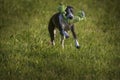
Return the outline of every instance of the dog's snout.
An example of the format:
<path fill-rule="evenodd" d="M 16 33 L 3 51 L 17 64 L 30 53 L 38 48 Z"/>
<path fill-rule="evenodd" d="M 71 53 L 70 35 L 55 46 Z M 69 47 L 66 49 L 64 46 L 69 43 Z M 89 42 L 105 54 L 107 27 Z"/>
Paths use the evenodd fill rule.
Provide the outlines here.
<path fill-rule="evenodd" d="M 69 19 L 73 19 L 73 16 L 70 16 Z"/>
<path fill-rule="evenodd" d="M 74 17 L 74 16 L 71 12 L 68 16 L 69 19 L 73 19 Z"/>

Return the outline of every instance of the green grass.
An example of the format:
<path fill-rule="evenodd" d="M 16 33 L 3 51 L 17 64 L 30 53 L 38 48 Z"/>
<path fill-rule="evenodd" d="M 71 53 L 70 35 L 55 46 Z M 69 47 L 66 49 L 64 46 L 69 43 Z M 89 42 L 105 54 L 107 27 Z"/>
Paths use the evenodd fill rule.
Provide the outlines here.
<path fill-rule="evenodd" d="M 52 1 L 44 0 L 11 0 L 13 1 L 7 0 L 1 0 L 0 5 L 0 61 L 0 80 L 119 80 L 120 78 L 120 22 L 120 18 L 119 14 L 120 8 L 119 4 L 117 0 L 111 1 L 113 0 L 103 0 L 99 1 L 95 0 L 94 1 L 86 0 L 76 1 L 78 0 L 66 0 L 61 2 L 74 6 L 75 12 L 79 10 L 83 9 L 86 14 L 87 20 L 75 24 L 77 35 L 81 46 L 80 50 L 75 48 L 74 42 L 71 32 L 69 39 L 65 40 L 65 47 L 63 50 L 59 41 L 60 37 L 58 30 L 57 33 L 56 40 L 56 44 L 54 47 L 48 44 L 50 39 L 47 28 L 48 26 L 48 22 L 51 16 L 57 11 L 57 7 L 61 0 L 50 0 Z"/>

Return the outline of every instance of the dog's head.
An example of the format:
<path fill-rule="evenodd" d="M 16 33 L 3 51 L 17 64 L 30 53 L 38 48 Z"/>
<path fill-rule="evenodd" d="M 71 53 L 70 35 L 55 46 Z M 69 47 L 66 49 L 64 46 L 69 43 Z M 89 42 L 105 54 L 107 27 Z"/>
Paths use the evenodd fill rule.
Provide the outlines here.
<path fill-rule="evenodd" d="M 68 5 L 65 11 L 67 13 L 65 14 L 68 19 L 73 19 L 74 16 L 73 11 L 73 7 L 69 6 Z"/>

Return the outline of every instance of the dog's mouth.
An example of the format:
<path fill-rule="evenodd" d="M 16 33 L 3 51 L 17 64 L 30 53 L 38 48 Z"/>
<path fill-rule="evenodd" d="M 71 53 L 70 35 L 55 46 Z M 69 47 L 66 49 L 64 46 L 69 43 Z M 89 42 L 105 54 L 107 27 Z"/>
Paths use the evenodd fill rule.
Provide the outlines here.
<path fill-rule="evenodd" d="M 72 19 L 73 19 L 73 16 L 71 16 L 67 18 Z"/>
<path fill-rule="evenodd" d="M 70 14 L 68 15 L 67 16 L 68 19 L 73 19 L 74 17 L 74 15 L 72 14 Z"/>

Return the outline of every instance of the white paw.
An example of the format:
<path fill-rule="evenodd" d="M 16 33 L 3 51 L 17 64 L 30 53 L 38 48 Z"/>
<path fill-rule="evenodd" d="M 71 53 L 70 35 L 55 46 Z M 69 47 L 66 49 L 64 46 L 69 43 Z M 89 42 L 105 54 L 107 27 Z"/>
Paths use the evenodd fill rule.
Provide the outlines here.
<path fill-rule="evenodd" d="M 75 44 L 76 48 L 80 48 L 80 46 L 77 40 L 75 40 Z"/>
<path fill-rule="evenodd" d="M 53 44 L 51 45 L 55 46 L 55 42 L 54 41 L 50 43 Z"/>

